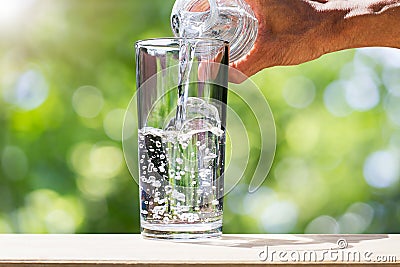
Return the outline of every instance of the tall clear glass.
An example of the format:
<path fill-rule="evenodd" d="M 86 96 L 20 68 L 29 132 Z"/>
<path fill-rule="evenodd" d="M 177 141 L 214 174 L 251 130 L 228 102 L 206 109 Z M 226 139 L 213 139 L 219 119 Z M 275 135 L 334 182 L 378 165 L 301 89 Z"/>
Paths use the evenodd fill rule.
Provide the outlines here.
<path fill-rule="evenodd" d="M 146 237 L 166 239 L 183 239 L 217 237 L 222 234 L 222 217 L 223 213 L 225 134 L 226 110 L 228 78 L 229 46 L 225 41 L 213 39 L 195 39 L 163 38 L 140 41 L 136 43 L 138 119 L 139 165 L 139 179 L 141 226 L 142 235 Z"/>

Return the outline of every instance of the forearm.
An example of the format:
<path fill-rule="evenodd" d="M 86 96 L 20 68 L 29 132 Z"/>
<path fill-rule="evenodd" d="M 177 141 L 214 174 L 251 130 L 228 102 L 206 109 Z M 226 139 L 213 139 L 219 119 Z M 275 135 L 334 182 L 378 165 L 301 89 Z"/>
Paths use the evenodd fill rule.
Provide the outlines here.
<path fill-rule="evenodd" d="M 379 46 L 400 48 L 400 0 L 386 0 L 382 1 L 372 0 L 351 0 L 347 1 L 339 0 L 331 0 L 324 3 L 313 4 L 318 12 L 327 13 L 327 16 L 331 18 L 332 22 L 332 38 L 327 40 L 331 45 L 331 52 L 344 49 L 351 48 Z"/>
<path fill-rule="evenodd" d="M 250 76 L 267 67 L 300 64 L 317 58 L 328 53 L 351 48 L 379 46 L 400 48 L 400 0 L 245 0 L 252 7 L 259 22 L 258 37 L 251 53 L 244 58 L 231 65 Z"/>

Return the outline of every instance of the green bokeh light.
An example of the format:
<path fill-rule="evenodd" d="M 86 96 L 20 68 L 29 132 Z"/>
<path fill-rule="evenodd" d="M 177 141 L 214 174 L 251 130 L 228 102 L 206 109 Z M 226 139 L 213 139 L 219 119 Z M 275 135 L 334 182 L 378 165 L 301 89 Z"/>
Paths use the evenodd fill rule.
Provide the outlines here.
<path fill-rule="evenodd" d="M 138 190 L 125 165 L 121 145 L 121 133 L 123 113 L 135 90 L 134 42 L 140 39 L 170 36 L 169 15 L 174 0 L 133 1 L 129 0 L 59 0 L 22 0 L 9 2 L 12 13 L 0 17 L 0 164 L 0 233 L 139 233 Z M 252 77 L 269 102 L 276 122 L 278 140 L 276 157 L 268 178 L 257 192 L 249 194 L 246 178 L 225 198 L 224 233 L 400 233 L 400 216 L 399 161 L 400 149 L 400 50 L 374 48 L 337 52 L 299 66 L 270 68 Z M 259 155 L 259 142 L 256 132 L 248 131 L 252 155 Z M 249 171 L 257 165 L 257 158 L 250 156 Z M 247 107 L 236 106 L 236 110 L 246 114 Z M 252 115 L 248 112 L 247 123 L 255 123 Z M 383 151 L 390 154 L 375 154 Z"/>

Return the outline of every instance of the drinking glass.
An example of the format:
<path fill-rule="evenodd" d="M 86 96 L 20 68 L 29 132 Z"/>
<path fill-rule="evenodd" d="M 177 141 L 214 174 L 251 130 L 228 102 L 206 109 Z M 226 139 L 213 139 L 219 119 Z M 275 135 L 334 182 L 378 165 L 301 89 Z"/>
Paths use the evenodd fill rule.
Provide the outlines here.
<path fill-rule="evenodd" d="M 136 42 L 138 127 L 139 157 L 139 184 L 141 232 L 144 237 L 164 239 L 194 239 L 220 236 L 222 232 L 223 201 L 224 189 L 225 132 L 229 54 L 229 43 L 215 39 L 197 39 L 161 38 L 140 41 Z"/>

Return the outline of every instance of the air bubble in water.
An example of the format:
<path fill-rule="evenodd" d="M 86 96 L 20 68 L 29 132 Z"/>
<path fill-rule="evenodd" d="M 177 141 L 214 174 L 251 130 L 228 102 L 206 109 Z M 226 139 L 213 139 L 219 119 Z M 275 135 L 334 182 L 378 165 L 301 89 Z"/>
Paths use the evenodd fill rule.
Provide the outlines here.
<path fill-rule="evenodd" d="M 150 162 L 148 165 L 148 167 L 147 167 L 149 172 L 151 172 L 153 170 L 154 166 L 154 164 Z"/>
<path fill-rule="evenodd" d="M 210 153 L 206 156 L 203 157 L 204 161 L 209 161 L 213 159 L 217 158 L 217 155 L 213 153 Z"/>
<path fill-rule="evenodd" d="M 183 202 L 184 202 L 186 198 L 184 194 L 179 192 L 176 190 L 174 190 L 172 194 L 172 198 L 173 197 L 177 200 Z"/>
<path fill-rule="evenodd" d="M 207 169 L 201 169 L 199 172 L 199 174 L 200 178 L 204 179 L 211 175 L 211 170 Z"/>
<path fill-rule="evenodd" d="M 161 182 L 157 180 L 158 181 L 154 181 L 152 184 L 152 186 L 156 187 L 157 188 L 161 187 Z"/>
<path fill-rule="evenodd" d="M 165 185 L 165 191 L 168 195 L 169 194 L 172 192 L 172 188 L 173 189 L 171 185 L 167 185 L 166 187 Z"/>

